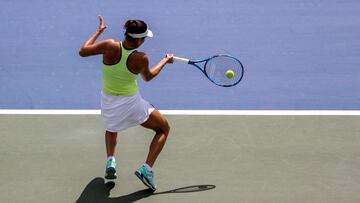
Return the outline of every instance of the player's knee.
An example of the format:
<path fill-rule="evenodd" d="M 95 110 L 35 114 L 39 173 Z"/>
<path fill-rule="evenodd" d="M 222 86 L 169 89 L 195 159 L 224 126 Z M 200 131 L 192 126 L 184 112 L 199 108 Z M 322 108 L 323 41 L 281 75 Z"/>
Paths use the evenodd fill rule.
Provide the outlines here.
<path fill-rule="evenodd" d="M 167 136 L 168 135 L 170 131 L 170 127 L 167 121 L 165 120 L 161 127 L 162 128 L 160 128 L 155 131 L 160 132 L 166 135 Z"/>
<path fill-rule="evenodd" d="M 168 135 L 170 131 L 170 126 L 168 122 L 166 121 L 168 120 L 165 120 L 164 131 L 165 134 Z"/>

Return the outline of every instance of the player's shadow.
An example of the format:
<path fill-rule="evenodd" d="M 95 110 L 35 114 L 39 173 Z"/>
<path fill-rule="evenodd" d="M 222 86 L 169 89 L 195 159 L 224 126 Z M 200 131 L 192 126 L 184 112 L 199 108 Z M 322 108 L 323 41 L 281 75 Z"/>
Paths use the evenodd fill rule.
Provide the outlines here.
<path fill-rule="evenodd" d="M 198 192 L 213 189 L 217 186 L 213 185 L 197 185 L 179 188 L 167 191 L 154 193 L 149 189 L 140 190 L 133 193 L 118 197 L 109 198 L 111 189 L 113 189 L 115 185 L 114 181 L 105 183 L 105 180 L 102 178 L 94 178 L 85 188 L 80 196 L 76 202 L 77 203 L 126 203 L 135 202 L 142 199 L 146 198 L 150 196 L 165 194 L 176 193 L 183 193 Z"/>

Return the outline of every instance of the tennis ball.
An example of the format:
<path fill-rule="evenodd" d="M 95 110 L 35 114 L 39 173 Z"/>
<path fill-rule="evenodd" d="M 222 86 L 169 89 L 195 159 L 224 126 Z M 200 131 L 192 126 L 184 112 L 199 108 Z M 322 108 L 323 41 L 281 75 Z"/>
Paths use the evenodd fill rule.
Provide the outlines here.
<path fill-rule="evenodd" d="M 230 79 L 234 77 L 234 72 L 231 70 L 227 70 L 226 73 L 226 77 Z"/>

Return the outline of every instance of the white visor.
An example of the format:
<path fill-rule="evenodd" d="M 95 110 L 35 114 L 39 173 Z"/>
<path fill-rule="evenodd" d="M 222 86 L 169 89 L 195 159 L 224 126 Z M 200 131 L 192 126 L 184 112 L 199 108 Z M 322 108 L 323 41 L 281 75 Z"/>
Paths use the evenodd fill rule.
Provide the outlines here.
<path fill-rule="evenodd" d="M 147 29 L 144 33 L 127 33 L 130 37 L 135 38 L 140 38 L 149 37 L 153 37 L 153 32 L 151 30 Z"/>

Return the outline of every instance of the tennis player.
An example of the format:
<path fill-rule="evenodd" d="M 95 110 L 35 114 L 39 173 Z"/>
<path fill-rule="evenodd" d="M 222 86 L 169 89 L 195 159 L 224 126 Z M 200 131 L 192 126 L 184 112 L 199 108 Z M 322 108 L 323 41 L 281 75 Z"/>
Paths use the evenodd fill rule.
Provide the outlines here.
<path fill-rule="evenodd" d="M 116 162 L 114 157 L 118 133 L 128 128 L 139 125 L 155 131 L 155 135 L 150 145 L 149 152 L 145 162 L 134 174 L 148 187 L 153 190 L 157 190 L 154 180 L 154 172 L 152 168 L 166 141 L 170 128 L 166 119 L 148 102 L 143 99 L 139 93 L 137 82 L 137 78 L 140 73 L 144 81 L 150 81 L 160 73 L 167 63 L 173 63 L 173 54 L 167 54 L 155 67 L 149 68 L 149 61 L 148 56 L 144 53 L 136 50 L 144 43 L 146 37 L 151 37 L 154 35 L 143 20 L 129 20 L 124 24 L 125 34 L 125 39 L 122 41 L 117 41 L 113 39 L 106 39 L 96 43 L 97 38 L 103 33 L 106 28 L 102 16 L 99 16 L 99 26 L 96 32 L 84 43 L 79 52 L 80 56 L 84 57 L 96 55 L 102 55 L 103 59 L 102 72 L 102 82 L 101 113 L 103 118 L 105 130 L 105 140 L 107 155 L 105 174 L 105 179 L 116 179 Z"/>

